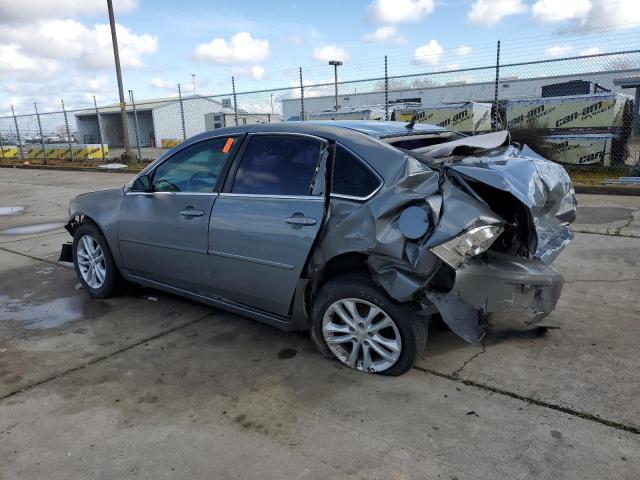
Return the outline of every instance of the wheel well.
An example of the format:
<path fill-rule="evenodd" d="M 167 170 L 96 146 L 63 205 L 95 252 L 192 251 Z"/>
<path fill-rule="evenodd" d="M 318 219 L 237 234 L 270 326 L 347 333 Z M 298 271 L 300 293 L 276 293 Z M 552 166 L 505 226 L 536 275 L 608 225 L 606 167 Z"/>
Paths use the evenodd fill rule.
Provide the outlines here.
<path fill-rule="evenodd" d="M 76 231 L 81 225 L 86 224 L 93 224 L 104 236 L 104 233 L 97 223 L 90 217 L 86 215 L 82 214 L 77 214 L 73 216 L 65 226 L 65 229 L 69 232 L 72 237 L 74 236 Z"/>
<path fill-rule="evenodd" d="M 324 283 L 337 276 L 347 273 L 358 273 L 367 275 L 370 279 L 371 276 L 367 264 L 368 255 L 357 252 L 348 252 L 336 256 L 329 260 L 323 268 L 320 277 L 320 283 Z"/>

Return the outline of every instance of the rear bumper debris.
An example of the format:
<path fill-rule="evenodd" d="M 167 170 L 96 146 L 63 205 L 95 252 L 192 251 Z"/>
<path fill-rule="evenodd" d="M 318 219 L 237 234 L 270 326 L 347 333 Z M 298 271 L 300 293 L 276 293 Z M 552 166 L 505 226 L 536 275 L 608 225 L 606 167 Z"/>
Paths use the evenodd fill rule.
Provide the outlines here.
<path fill-rule="evenodd" d="M 553 311 L 560 296 L 564 282 L 563 277 L 552 268 L 541 261 L 522 258 L 488 251 L 486 259 L 476 258 L 471 260 L 463 268 L 456 270 L 456 279 L 453 289 L 447 293 L 427 292 L 427 297 L 438 309 L 443 319 L 454 332 L 469 342 L 475 344 L 481 340 L 485 333 L 485 326 L 479 324 L 479 318 L 488 314 L 500 316 L 524 325 L 531 325 L 540 321 Z"/>

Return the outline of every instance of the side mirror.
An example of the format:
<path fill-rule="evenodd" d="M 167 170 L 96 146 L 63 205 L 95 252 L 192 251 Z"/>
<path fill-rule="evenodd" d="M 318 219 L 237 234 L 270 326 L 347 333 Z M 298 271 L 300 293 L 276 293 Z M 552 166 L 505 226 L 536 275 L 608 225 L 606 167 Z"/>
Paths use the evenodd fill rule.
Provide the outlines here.
<path fill-rule="evenodd" d="M 151 178 L 147 175 L 142 175 L 135 180 L 132 186 L 131 191 L 140 192 L 151 192 L 152 188 L 151 187 Z"/>

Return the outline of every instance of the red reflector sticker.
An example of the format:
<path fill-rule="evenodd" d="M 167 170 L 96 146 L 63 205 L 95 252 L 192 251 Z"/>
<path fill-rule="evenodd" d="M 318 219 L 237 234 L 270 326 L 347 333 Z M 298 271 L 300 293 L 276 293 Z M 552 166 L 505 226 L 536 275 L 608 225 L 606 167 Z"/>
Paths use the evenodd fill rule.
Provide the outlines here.
<path fill-rule="evenodd" d="M 234 140 L 233 138 L 228 138 L 222 150 L 223 153 L 228 153 L 230 150 L 233 144 Z"/>

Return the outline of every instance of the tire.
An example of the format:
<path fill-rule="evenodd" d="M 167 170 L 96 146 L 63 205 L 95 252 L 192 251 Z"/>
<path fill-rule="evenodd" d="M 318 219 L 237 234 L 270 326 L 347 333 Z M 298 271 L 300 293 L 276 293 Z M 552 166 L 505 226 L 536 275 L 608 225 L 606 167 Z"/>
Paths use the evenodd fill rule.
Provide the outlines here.
<path fill-rule="evenodd" d="M 344 364 L 357 370 L 393 376 L 401 375 L 411 368 L 426 346 L 429 320 L 416 314 L 416 310 L 409 304 L 400 304 L 392 300 L 383 289 L 374 283 L 370 278 L 359 275 L 335 277 L 322 287 L 314 303 L 311 318 L 311 338 L 318 350 L 329 358 L 336 358 Z M 354 349 L 358 344 L 358 356 L 354 361 Z M 362 320 L 361 324 L 349 325 L 355 319 Z M 366 360 L 365 349 L 370 359 Z M 356 316 L 352 313 L 355 306 Z M 375 313 L 376 307 L 381 312 Z"/>
<path fill-rule="evenodd" d="M 102 299 L 110 297 L 117 293 L 123 284 L 123 280 L 118 270 L 105 237 L 96 225 L 92 223 L 84 223 L 75 230 L 72 249 L 73 261 L 76 273 L 83 287 L 91 297 Z M 92 261 L 95 274 L 91 275 L 91 261 L 87 259 L 87 254 L 91 254 L 86 242 L 92 243 L 96 255 Z M 99 266 L 104 267 L 104 275 L 99 274 L 100 270 Z M 102 251 L 102 260 L 99 259 L 98 251 Z"/>

